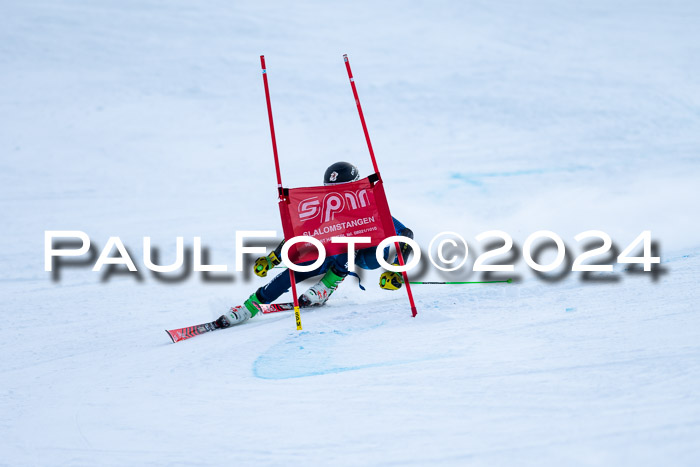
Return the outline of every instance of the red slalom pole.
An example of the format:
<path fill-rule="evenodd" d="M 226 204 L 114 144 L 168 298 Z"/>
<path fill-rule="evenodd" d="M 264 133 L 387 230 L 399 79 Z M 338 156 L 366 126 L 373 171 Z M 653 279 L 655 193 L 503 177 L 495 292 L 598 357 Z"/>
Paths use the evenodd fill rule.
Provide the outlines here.
<path fill-rule="evenodd" d="M 272 144 L 278 186 L 279 202 L 286 202 L 283 189 L 276 140 L 268 82 L 264 55 L 260 55 L 262 74 L 265 92 Z M 302 330 L 300 311 L 297 294 L 294 271 L 289 267 L 290 280 L 293 296 L 295 318 L 297 330 Z"/>
<path fill-rule="evenodd" d="M 375 172 L 379 178 L 380 182 L 382 182 L 372 145 L 363 113 L 359 97 L 347 54 L 344 54 L 343 57 L 356 104 L 364 133 Z M 413 318 L 418 315 L 407 274 L 404 270 L 402 274 L 410 304 Z M 399 242 L 395 242 L 395 246 L 399 263 L 402 267 L 405 265 L 404 259 L 401 253 Z M 395 229 L 393 234 L 396 235 Z"/>
<path fill-rule="evenodd" d="M 349 62 L 347 54 L 343 55 L 346 68 L 349 78 L 352 90 L 357 107 L 362 126 L 372 161 L 374 170 L 377 175 L 379 175 L 379 171 L 375 156 L 366 124 L 361 105 Z"/>
<path fill-rule="evenodd" d="M 272 143 L 273 152 L 279 193 L 281 198 L 283 196 L 282 189 L 281 173 L 280 168 L 274 126 L 269 88 L 264 55 L 260 55 L 262 74 L 266 99 Z"/>

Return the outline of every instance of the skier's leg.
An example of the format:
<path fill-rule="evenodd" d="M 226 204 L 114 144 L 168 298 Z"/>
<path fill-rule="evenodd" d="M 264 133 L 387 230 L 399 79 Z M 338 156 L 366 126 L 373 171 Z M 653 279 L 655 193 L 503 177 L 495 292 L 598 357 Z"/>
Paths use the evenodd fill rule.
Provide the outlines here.
<path fill-rule="evenodd" d="M 347 254 L 342 254 L 328 258 L 324 264 L 328 263 L 327 269 L 322 279 L 316 284 L 310 288 L 299 297 L 300 304 L 303 306 L 320 305 L 324 304 L 348 274 L 347 263 Z"/>
<path fill-rule="evenodd" d="M 295 272 L 295 279 L 297 283 L 320 274 L 325 273 L 321 281 L 300 297 L 300 302 L 304 307 L 313 304 L 323 304 L 342 281 L 347 274 L 347 255 L 337 255 L 326 259 L 320 267 L 314 270 L 306 272 Z M 265 286 L 261 287 L 246 300 L 242 306 L 233 307 L 225 314 L 220 317 L 217 321 L 222 328 L 242 323 L 255 316 L 259 310 L 256 305 L 262 303 L 270 303 L 289 290 L 291 284 L 289 272 L 284 270 Z M 310 300 L 309 294 L 312 288 L 315 292 Z"/>
<path fill-rule="evenodd" d="M 290 287 L 290 276 L 288 271 L 283 271 L 265 286 L 261 287 L 255 292 L 244 302 L 243 306 L 235 306 L 217 320 L 218 325 L 225 328 L 233 325 L 240 324 L 255 316 L 259 311 L 257 304 L 264 303 L 270 303 L 287 291 Z M 309 278 L 323 273 L 328 266 L 329 258 L 320 267 L 312 271 L 306 272 L 295 272 L 295 281 L 299 282 Z"/>
<path fill-rule="evenodd" d="M 280 296 L 288 291 L 291 285 L 289 271 L 283 271 L 264 286 L 259 288 L 254 294 L 258 300 L 258 303 L 270 303 L 277 299 Z M 325 272 L 330 262 L 330 258 L 327 258 L 321 266 L 314 270 L 306 272 L 295 272 L 295 282 L 298 283 L 310 278 L 321 274 Z"/>

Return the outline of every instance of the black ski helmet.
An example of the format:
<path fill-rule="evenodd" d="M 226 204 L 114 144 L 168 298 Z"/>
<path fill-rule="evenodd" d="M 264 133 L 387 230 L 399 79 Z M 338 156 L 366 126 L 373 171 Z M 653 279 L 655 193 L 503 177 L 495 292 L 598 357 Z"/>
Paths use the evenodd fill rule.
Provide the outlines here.
<path fill-rule="evenodd" d="M 324 185 L 330 185 L 355 181 L 360 180 L 360 173 L 356 166 L 347 162 L 337 162 L 329 166 L 324 175 Z"/>

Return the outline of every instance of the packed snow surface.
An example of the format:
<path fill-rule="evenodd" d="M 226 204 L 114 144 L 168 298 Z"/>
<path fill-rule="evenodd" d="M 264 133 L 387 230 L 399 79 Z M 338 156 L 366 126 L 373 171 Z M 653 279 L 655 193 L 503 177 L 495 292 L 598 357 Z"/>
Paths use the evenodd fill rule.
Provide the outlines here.
<path fill-rule="evenodd" d="M 0 3 L 0 245 L 0 465 L 698 465 L 700 461 L 700 244 L 697 236 L 700 165 L 700 3 L 695 1 L 305 2 L 6 0 Z M 379 290 L 377 270 L 363 274 L 364 293 L 348 278 L 324 308 L 302 313 L 303 331 L 297 332 L 290 312 L 258 316 L 245 325 L 172 344 L 163 330 L 211 321 L 267 281 L 235 269 L 235 230 L 281 230 L 259 55 L 266 55 L 284 184 L 293 187 L 319 184 L 325 167 L 338 160 L 354 161 L 365 176 L 373 171 L 341 56 L 349 55 L 393 214 L 413 230 L 425 253 L 432 236 L 445 230 L 461 233 L 470 244 L 470 260 L 461 272 L 443 275 L 422 260 L 425 280 L 482 280 L 469 269 L 484 247 L 475 236 L 496 228 L 513 236 L 516 283 L 413 287 L 419 315 L 412 319 L 405 293 Z M 634 273 L 617 264 L 614 273 L 583 281 L 581 273 L 550 273 L 554 281 L 536 276 L 522 260 L 522 244 L 533 231 L 550 230 L 561 236 L 573 259 L 583 251 L 574 235 L 594 228 L 608 233 L 619 252 L 644 230 L 650 230 L 662 262 L 658 273 Z M 91 237 L 97 255 L 111 236 L 119 236 L 133 256 L 140 274 L 91 272 L 94 261 L 60 270 L 60 278 L 44 271 L 45 230 L 81 230 Z M 142 241 L 148 235 L 165 265 L 175 260 L 175 237 L 182 236 L 188 249 L 201 236 L 210 264 L 228 264 L 229 273 L 209 282 L 199 272 L 168 283 L 144 268 Z"/>

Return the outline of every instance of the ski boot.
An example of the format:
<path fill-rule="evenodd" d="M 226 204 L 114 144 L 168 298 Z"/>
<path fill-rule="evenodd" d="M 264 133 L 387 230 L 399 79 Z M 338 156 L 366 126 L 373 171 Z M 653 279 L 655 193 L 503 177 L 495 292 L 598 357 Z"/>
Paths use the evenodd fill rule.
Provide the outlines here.
<path fill-rule="evenodd" d="M 257 314 L 260 310 L 256 305 L 261 303 L 261 301 L 256 292 L 249 297 L 244 303 L 243 306 L 236 306 L 229 309 L 228 312 L 223 315 L 216 320 L 217 326 L 223 328 L 227 328 L 231 326 L 243 323 Z"/>
<path fill-rule="evenodd" d="M 305 292 L 299 297 L 299 304 L 303 307 L 324 305 L 332 293 L 336 290 L 347 274 L 338 274 L 331 266 L 320 281 Z"/>

